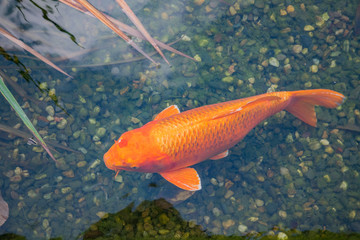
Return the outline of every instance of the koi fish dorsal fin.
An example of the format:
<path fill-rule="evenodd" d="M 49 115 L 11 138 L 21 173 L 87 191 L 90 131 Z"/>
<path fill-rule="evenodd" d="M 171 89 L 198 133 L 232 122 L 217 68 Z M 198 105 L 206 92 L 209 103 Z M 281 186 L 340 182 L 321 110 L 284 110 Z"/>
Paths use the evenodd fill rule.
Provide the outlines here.
<path fill-rule="evenodd" d="M 229 151 L 227 150 L 210 158 L 212 160 L 216 160 L 224 158 L 228 156 L 229 155 Z"/>
<path fill-rule="evenodd" d="M 168 107 L 162 111 L 156 116 L 154 120 L 157 120 L 165 118 L 170 116 L 173 115 L 180 113 L 180 111 L 177 105 L 172 105 Z"/>
<path fill-rule="evenodd" d="M 280 97 L 276 96 L 264 96 L 250 101 L 244 102 L 241 106 L 237 106 L 237 107 L 231 110 L 224 113 L 223 111 L 221 114 L 212 117 L 213 120 L 228 116 L 239 112 L 240 111 L 249 107 L 253 106 L 253 105 L 268 101 L 273 101 L 281 99 Z"/>
<path fill-rule="evenodd" d="M 199 176 L 197 172 L 194 168 L 183 168 L 177 170 L 159 173 L 160 175 L 173 184 L 182 189 L 190 191 L 194 191 L 201 190 L 201 181 Z"/>

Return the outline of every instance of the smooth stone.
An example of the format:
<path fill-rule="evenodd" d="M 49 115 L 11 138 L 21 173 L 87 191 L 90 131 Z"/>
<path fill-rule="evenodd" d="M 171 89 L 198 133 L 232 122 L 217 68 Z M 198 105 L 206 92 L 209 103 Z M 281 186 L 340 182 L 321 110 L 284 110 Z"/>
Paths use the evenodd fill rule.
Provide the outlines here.
<path fill-rule="evenodd" d="M 280 65 L 279 61 L 274 57 L 271 57 L 269 60 L 269 64 L 272 66 L 277 67 L 281 66 Z"/>
<path fill-rule="evenodd" d="M 221 211 L 216 207 L 215 208 L 214 207 L 212 211 L 215 216 L 218 217 L 221 215 Z"/>
<path fill-rule="evenodd" d="M 105 136 L 106 132 L 106 129 L 103 127 L 101 127 L 97 129 L 96 134 L 99 138 L 103 138 L 101 137 Z"/>
<path fill-rule="evenodd" d="M 64 118 L 60 121 L 61 122 L 57 124 L 57 128 L 60 129 L 64 129 L 65 128 L 67 124 L 67 120 Z"/>
<path fill-rule="evenodd" d="M 302 49 L 303 49 L 302 45 L 294 45 L 292 51 L 293 49 L 293 52 L 297 54 L 301 53 Z"/>
<path fill-rule="evenodd" d="M 238 227 L 239 232 L 243 233 L 247 231 L 248 227 L 246 225 L 240 224 Z"/>
<path fill-rule="evenodd" d="M 49 115 L 53 117 L 55 113 L 55 111 L 53 107 L 54 106 L 47 106 L 46 109 L 45 109 L 48 114 Z"/>

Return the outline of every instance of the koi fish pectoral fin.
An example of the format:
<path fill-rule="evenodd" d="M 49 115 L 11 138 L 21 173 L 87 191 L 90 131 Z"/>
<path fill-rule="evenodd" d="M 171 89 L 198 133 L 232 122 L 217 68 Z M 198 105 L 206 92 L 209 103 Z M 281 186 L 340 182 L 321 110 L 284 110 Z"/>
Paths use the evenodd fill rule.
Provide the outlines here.
<path fill-rule="evenodd" d="M 227 150 L 210 158 L 212 160 L 216 160 L 224 158 L 228 156 L 229 154 L 229 150 Z"/>
<path fill-rule="evenodd" d="M 201 181 L 199 176 L 197 172 L 194 168 L 184 168 L 176 170 L 158 173 L 164 178 L 171 183 L 182 189 L 190 191 L 194 191 L 201 190 Z"/>

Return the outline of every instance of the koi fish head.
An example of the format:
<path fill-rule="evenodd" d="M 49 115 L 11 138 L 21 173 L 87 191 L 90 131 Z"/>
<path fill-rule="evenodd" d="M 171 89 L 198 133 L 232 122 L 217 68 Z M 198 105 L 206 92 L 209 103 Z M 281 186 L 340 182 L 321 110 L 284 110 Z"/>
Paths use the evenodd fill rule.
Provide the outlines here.
<path fill-rule="evenodd" d="M 109 169 L 117 171 L 121 170 L 143 172 L 152 172 L 156 170 L 152 170 L 154 169 L 153 162 L 165 155 L 159 153 L 158 149 L 151 140 L 148 129 L 140 128 L 125 132 L 114 144 L 108 151 L 104 156 L 104 160 L 105 164 Z"/>
<path fill-rule="evenodd" d="M 104 161 L 106 166 L 110 169 L 115 170 L 119 170 L 136 171 L 140 166 L 140 154 L 138 154 L 141 150 L 143 143 L 144 145 L 142 133 L 138 131 L 134 130 L 125 133 L 117 140 L 104 156 Z"/>

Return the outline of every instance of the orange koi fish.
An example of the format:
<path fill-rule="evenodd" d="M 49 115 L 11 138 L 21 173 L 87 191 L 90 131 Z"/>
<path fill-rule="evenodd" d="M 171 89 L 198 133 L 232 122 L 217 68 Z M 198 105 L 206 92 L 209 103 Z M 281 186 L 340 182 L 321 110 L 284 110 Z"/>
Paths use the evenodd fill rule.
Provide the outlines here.
<path fill-rule="evenodd" d="M 287 92 L 273 92 L 236 100 L 204 106 L 180 113 L 179 108 L 175 105 L 170 106 L 158 114 L 154 120 L 139 128 L 124 133 L 115 143 L 104 156 L 104 162 L 108 168 L 117 172 L 121 170 L 152 173 L 158 173 L 168 181 L 180 188 L 187 190 L 194 191 L 201 189 L 201 180 L 196 170 L 190 166 L 208 159 L 216 160 L 226 157 L 229 153 L 228 149 L 232 147 L 245 137 L 247 133 L 263 120 L 282 110 L 286 110 L 308 124 L 315 127 L 317 122 L 314 106 L 318 105 L 330 108 L 334 108 L 342 104 L 345 98 L 343 94 L 330 90 L 318 89 Z"/>

